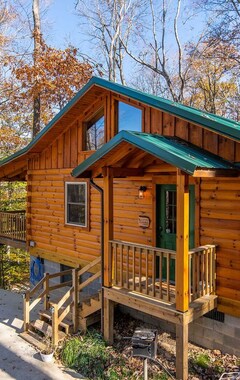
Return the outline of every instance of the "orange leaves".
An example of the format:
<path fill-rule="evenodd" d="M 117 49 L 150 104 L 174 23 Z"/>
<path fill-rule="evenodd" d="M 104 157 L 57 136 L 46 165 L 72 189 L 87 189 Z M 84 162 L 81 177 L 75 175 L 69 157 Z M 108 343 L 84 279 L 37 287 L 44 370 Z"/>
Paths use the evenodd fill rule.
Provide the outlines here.
<path fill-rule="evenodd" d="M 62 108 L 75 94 L 90 78 L 92 75 L 92 69 L 91 65 L 85 62 L 81 62 L 78 58 L 78 50 L 74 47 L 68 47 L 63 50 L 50 47 L 43 42 L 42 41 L 40 54 L 35 55 L 35 64 L 25 64 L 20 66 L 14 70 L 14 74 L 21 87 L 20 93 L 23 98 L 33 99 L 35 95 L 40 93 L 41 99 L 41 110 L 42 118 L 44 121 L 52 117 L 53 113 Z"/>

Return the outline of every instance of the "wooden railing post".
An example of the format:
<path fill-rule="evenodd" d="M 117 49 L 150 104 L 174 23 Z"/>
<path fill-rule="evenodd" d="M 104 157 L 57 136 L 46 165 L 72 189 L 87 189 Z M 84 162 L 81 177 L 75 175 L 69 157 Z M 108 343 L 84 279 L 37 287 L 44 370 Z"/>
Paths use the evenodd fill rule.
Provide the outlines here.
<path fill-rule="evenodd" d="M 23 295 L 23 301 L 24 319 L 24 327 L 23 325 L 24 331 L 28 331 L 30 319 L 30 297 L 28 292 Z"/>
<path fill-rule="evenodd" d="M 58 306 L 57 304 L 53 304 L 52 309 L 52 343 L 54 347 L 57 346 L 58 342 Z"/>
<path fill-rule="evenodd" d="M 72 285 L 74 289 L 73 294 L 72 292 L 73 305 L 72 314 L 73 324 L 73 329 L 75 334 L 78 330 L 78 308 L 79 298 L 78 273 L 78 269 L 73 269 L 72 272 Z"/>
<path fill-rule="evenodd" d="M 45 273 L 44 276 L 44 282 L 43 286 L 45 294 L 44 297 L 44 309 L 47 310 L 49 309 L 49 273 Z"/>

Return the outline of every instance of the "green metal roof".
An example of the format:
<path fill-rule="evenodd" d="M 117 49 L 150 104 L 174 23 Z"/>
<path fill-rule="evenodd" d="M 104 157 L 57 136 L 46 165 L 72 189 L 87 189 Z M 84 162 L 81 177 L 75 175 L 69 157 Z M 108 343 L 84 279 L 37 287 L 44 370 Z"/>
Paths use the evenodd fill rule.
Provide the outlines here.
<path fill-rule="evenodd" d="M 199 124 L 206 127 L 210 130 L 219 133 L 224 136 L 240 141 L 240 123 L 212 114 L 168 100 L 152 95 L 147 94 L 137 90 L 112 82 L 96 77 L 92 77 L 89 81 L 75 96 L 47 125 L 27 146 L 14 154 L 6 158 L 0 162 L 0 166 L 28 152 L 61 118 L 64 114 L 70 110 L 92 86 L 96 85 L 103 88 L 128 97 L 143 103 L 187 120 L 191 122 Z"/>
<path fill-rule="evenodd" d="M 122 142 L 127 142 L 144 151 L 186 172 L 191 175 L 193 175 L 194 171 L 201 169 L 205 170 L 212 169 L 233 169 L 237 170 L 238 168 L 229 162 L 216 155 L 210 153 L 180 139 L 171 137 L 167 137 L 154 134 L 149 134 L 137 132 L 121 131 L 111 140 L 103 146 L 72 171 L 72 175 L 75 177 L 79 177 L 86 171 L 91 170 L 91 166 L 97 163 L 99 159 L 103 158 L 106 154 L 110 152 Z"/>

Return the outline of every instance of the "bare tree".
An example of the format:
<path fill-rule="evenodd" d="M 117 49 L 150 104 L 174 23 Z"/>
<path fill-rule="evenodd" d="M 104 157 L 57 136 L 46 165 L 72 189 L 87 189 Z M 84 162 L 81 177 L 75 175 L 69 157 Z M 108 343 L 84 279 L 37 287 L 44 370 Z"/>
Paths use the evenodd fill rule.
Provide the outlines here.
<path fill-rule="evenodd" d="M 82 22 L 85 23 L 86 29 L 85 33 L 88 35 L 90 42 L 94 44 L 99 60 L 103 59 L 103 66 L 107 75 L 109 80 L 115 81 L 120 80 L 122 84 L 126 83 L 124 71 L 124 60 L 126 52 L 123 46 L 123 40 L 124 42 L 124 46 L 128 46 L 129 37 L 134 21 L 138 6 L 140 2 L 136 0 L 94 0 L 90 2 L 86 0 L 78 0 L 76 3 L 76 9 L 78 14 L 81 18 Z"/>
<path fill-rule="evenodd" d="M 40 19 L 39 4 L 39 0 L 33 0 L 32 8 L 33 16 L 33 23 L 34 27 L 33 31 L 34 45 L 34 50 L 33 55 L 34 65 L 36 68 L 41 49 L 41 36 Z M 39 132 L 41 128 L 41 123 L 40 125 L 41 119 L 40 111 L 41 109 L 41 97 L 40 93 L 38 89 L 38 82 L 37 73 L 36 71 L 35 82 L 35 92 L 33 102 L 33 131 L 32 136 L 35 137 Z"/>
<path fill-rule="evenodd" d="M 174 1 L 175 7 L 170 8 L 170 3 L 165 0 L 159 2 L 152 0 L 147 0 L 148 7 L 146 12 L 148 16 L 145 20 L 141 20 L 142 29 L 139 35 L 139 42 L 137 51 L 131 44 L 131 48 L 123 43 L 125 49 L 129 56 L 136 62 L 147 69 L 148 73 L 152 71 L 155 74 L 147 76 L 154 78 L 155 83 L 161 84 L 160 86 L 164 95 L 178 102 L 184 101 L 185 85 L 188 78 L 189 68 L 185 59 L 185 54 L 184 47 L 181 43 L 179 35 L 179 23 L 181 7 L 181 0 Z M 196 43 L 196 49 L 202 38 L 202 33 Z M 156 81 L 156 74 L 161 79 Z M 171 39 L 168 37 L 172 35 Z"/>

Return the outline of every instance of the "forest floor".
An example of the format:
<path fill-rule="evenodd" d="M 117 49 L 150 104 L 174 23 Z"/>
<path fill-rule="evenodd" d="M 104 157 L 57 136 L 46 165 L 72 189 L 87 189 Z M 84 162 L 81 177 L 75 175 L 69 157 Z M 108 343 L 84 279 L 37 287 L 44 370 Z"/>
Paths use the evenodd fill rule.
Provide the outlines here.
<path fill-rule="evenodd" d="M 189 379 L 194 380 L 213 380 L 218 379 L 224 374 L 222 373 L 240 372 L 240 358 L 234 355 L 223 354 L 218 350 L 213 350 L 205 349 L 189 342 Z M 134 373 L 139 373 L 139 379 L 141 378 L 143 365 L 142 360 L 132 357 L 132 347 L 130 339 L 124 339 L 124 337 L 131 337 L 136 328 L 152 328 L 154 327 L 134 319 L 128 316 L 118 314 L 117 320 L 115 323 L 115 340 L 114 347 L 117 353 L 120 353 L 126 360 L 126 365 L 128 365 L 135 369 Z M 165 375 L 162 375 L 168 373 L 174 377 L 175 375 L 175 362 L 176 346 L 175 335 L 162 330 L 158 328 L 158 333 L 157 358 L 159 365 L 149 362 L 149 373 L 152 378 L 167 379 L 172 377 Z M 224 375 L 223 379 L 233 379 Z M 159 373 L 159 378 L 153 375 Z"/>

